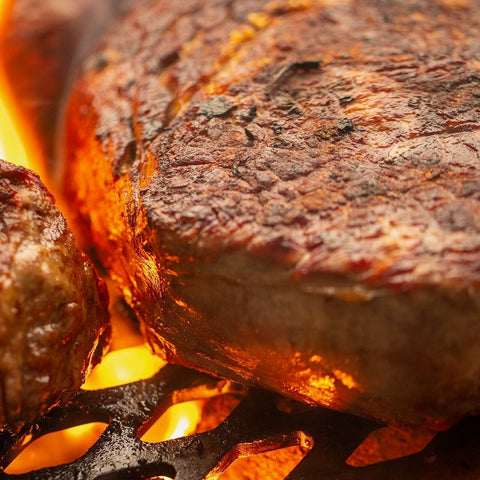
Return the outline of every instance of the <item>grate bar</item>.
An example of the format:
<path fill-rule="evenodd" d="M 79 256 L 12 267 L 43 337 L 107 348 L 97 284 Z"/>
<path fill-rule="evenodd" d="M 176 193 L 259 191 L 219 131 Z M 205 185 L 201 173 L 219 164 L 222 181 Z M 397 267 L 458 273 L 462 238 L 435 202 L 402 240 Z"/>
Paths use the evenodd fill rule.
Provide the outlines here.
<path fill-rule="evenodd" d="M 285 411 L 277 405 L 280 397 L 272 393 L 260 390 L 251 390 L 232 413 L 214 430 L 190 436 L 152 444 L 140 441 L 136 431 L 155 414 L 160 414 L 172 405 L 174 396 L 183 391 L 216 391 L 235 387 L 225 382 L 178 366 L 168 365 L 150 379 L 104 390 L 79 392 L 68 406 L 54 409 L 37 423 L 16 436 L 4 431 L 0 438 L 0 461 L 4 469 L 19 451 L 22 440 L 29 433 L 35 438 L 48 433 L 81 424 L 98 421 L 105 422 L 108 426 L 93 447 L 84 455 L 71 463 L 39 470 L 20 475 L 10 475 L 0 471 L 0 480 L 138 480 L 161 476 L 178 480 L 215 480 L 239 455 L 252 454 L 293 445 L 314 446 L 285 480 L 385 480 L 444 480 L 480 480 L 480 417 L 474 417 L 437 436 L 423 452 L 400 459 L 364 467 L 350 467 L 344 463 L 347 458 L 368 435 L 381 425 L 364 419 L 322 408 L 311 408 L 295 404 L 293 411 Z"/>

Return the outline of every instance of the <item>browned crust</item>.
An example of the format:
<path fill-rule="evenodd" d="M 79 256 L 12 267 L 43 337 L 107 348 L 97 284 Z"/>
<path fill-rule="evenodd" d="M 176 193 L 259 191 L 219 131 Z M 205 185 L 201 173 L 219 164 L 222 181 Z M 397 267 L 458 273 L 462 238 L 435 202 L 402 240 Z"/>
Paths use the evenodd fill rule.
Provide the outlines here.
<path fill-rule="evenodd" d="M 48 408 L 72 395 L 80 386 L 86 373 L 105 344 L 108 334 L 108 297 L 105 286 L 98 278 L 94 269 L 77 247 L 65 220 L 54 206 L 53 199 L 35 173 L 0 160 L 0 405 L 0 424 L 15 427 L 34 419 Z"/>
<path fill-rule="evenodd" d="M 142 1 L 108 34 L 88 62 L 71 100 L 68 137 L 70 154 L 65 185 L 89 223 L 101 255 L 148 326 L 153 343 L 163 343 L 178 359 L 265 384 L 302 398 L 315 396 L 307 385 L 300 388 L 275 383 L 274 363 L 253 376 L 248 357 L 257 361 L 262 352 L 243 344 L 252 325 L 267 338 L 264 351 L 279 352 L 278 362 L 291 362 L 297 348 L 302 354 L 296 374 L 317 368 L 306 361 L 321 349 L 328 357 L 316 373 L 331 374 L 332 382 L 342 383 L 342 371 L 360 379 L 365 397 L 344 393 L 334 406 L 347 399 L 362 405 L 351 410 L 370 413 L 384 401 L 388 403 L 380 415 L 391 420 L 392 408 L 416 404 L 404 418 L 436 416 L 452 399 L 444 397 L 430 405 L 424 388 L 403 395 L 398 386 L 393 398 L 384 399 L 396 380 L 392 372 L 385 388 L 371 378 L 375 354 L 388 358 L 385 369 L 406 361 L 409 369 L 419 355 L 433 362 L 413 381 L 417 386 L 430 375 L 433 384 L 439 379 L 432 373 L 446 362 L 433 360 L 442 347 L 450 353 L 473 332 L 474 344 L 450 373 L 459 377 L 457 396 L 477 374 L 457 372 L 474 358 L 478 315 L 479 258 L 480 78 L 479 74 L 480 2 L 441 1 L 392 2 L 367 0 L 360 2 L 341 1 L 267 2 L 188 2 L 173 6 L 168 2 Z M 295 315 L 295 301 L 302 301 L 305 316 L 301 335 L 313 338 L 291 343 L 292 321 L 282 317 L 279 346 L 271 338 L 278 307 L 265 319 L 259 309 L 242 322 L 241 313 L 228 315 L 229 305 L 245 306 L 252 291 L 257 288 L 293 290 L 285 316 Z M 460 305 L 465 334 L 442 342 Z M 427 333 L 417 334 L 425 314 L 429 331 L 440 325 L 436 346 L 424 353 Z M 223 321 L 227 326 L 218 334 L 224 361 L 212 342 L 201 352 L 202 338 L 213 336 Z M 324 336 L 335 328 L 335 310 L 344 315 L 340 335 Z M 366 326 L 362 340 L 349 336 L 355 322 Z M 477 400 L 471 398 L 459 410 L 472 409 Z M 221 299 L 216 288 L 224 294 L 226 308 L 215 307 Z M 209 303 L 206 282 L 216 293 Z M 462 415 L 458 410 L 445 415 L 449 420 Z M 228 334 L 232 324 L 242 340 Z M 341 350 L 342 334 L 350 347 Z M 375 345 L 375 330 L 383 332 Z M 408 335 L 414 335 L 409 354 Z M 443 381 L 436 394 L 448 388 Z M 95 208 L 103 198 L 106 208 Z"/>
<path fill-rule="evenodd" d="M 103 73 L 92 66 L 77 91 L 95 91 L 94 109 L 99 116 L 96 134 L 112 152 L 116 176 L 137 171 L 128 167 L 148 149 L 160 164 L 142 198 L 151 225 L 162 232 L 162 241 L 195 249 L 195 253 L 239 246 L 255 253 L 268 254 L 294 267 L 299 277 L 317 272 L 349 275 L 368 283 L 408 288 L 419 284 L 467 280 L 469 285 L 479 280 L 478 196 L 480 75 L 478 71 L 477 28 L 479 20 L 472 1 L 470 10 L 445 10 L 432 1 L 407 5 L 367 2 L 360 4 L 343 2 L 326 10 L 320 2 L 306 10 L 284 12 L 279 6 L 266 8 L 270 24 L 259 30 L 221 4 L 180 16 L 159 2 L 143 9 L 162 22 L 143 22 L 140 27 L 122 26 L 131 35 L 112 34 L 93 58 L 103 57 L 109 68 Z M 160 30 L 138 42 L 139 51 L 130 47 L 141 28 Z M 244 40 L 237 45 L 228 39 L 243 32 Z M 131 142 L 137 139 L 143 148 L 132 152 Z M 216 25 L 201 25 L 210 17 L 218 19 Z M 301 66 L 304 60 L 319 60 L 319 64 Z M 456 28 L 464 24 L 464 35 Z"/>

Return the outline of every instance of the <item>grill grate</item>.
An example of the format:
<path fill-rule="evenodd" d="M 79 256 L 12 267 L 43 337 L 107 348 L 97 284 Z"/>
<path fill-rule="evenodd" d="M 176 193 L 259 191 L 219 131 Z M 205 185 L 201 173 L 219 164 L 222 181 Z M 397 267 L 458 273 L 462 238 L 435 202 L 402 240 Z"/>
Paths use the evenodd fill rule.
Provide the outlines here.
<path fill-rule="evenodd" d="M 16 436 L 4 432 L 0 438 L 0 461 L 4 467 L 15 457 L 25 435 L 30 434 L 35 438 L 47 433 L 90 422 L 104 422 L 109 425 L 94 446 L 84 455 L 72 463 L 43 469 L 20 475 L 11 475 L 0 472 L 0 479 L 33 480 L 135 480 L 165 477 L 180 480 L 216 479 L 239 455 L 256 453 L 294 445 L 302 445 L 311 449 L 295 469 L 288 475 L 287 480 L 307 480 L 321 478 L 325 480 L 431 480 L 452 479 L 461 480 L 480 479 L 480 417 L 473 417 L 459 424 L 447 432 L 438 434 L 423 452 L 406 457 L 365 467 L 350 467 L 344 461 L 378 424 L 356 417 L 322 408 L 294 408 L 290 413 L 278 408 L 278 396 L 269 392 L 250 390 L 238 406 L 218 428 L 207 432 L 154 444 L 143 442 L 137 437 L 137 430 L 159 410 L 166 410 L 183 392 L 208 391 L 235 391 L 235 385 L 178 366 L 168 365 L 150 379 L 104 390 L 80 392 L 67 407 L 54 409 L 37 424 Z"/>

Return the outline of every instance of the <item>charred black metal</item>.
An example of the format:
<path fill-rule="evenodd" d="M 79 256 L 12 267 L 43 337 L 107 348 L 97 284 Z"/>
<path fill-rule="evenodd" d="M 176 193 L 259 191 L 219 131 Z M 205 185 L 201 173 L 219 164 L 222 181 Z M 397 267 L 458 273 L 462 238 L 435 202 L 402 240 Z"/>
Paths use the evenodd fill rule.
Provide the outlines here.
<path fill-rule="evenodd" d="M 0 472 L 0 480 L 59 480 L 70 479 L 95 480 L 135 480 L 160 476 L 164 476 L 178 480 L 201 480 L 213 471 L 222 473 L 235 458 L 234 451 L 240 445 L 252 445 L 253 455 L 257 444 L 263 451 L 297 445 L 311 450 L 285 480 L 306 480 L 320 478 L 330 480 L 382 480 L 389 478 L 399 480 L 465 480 L 480 477 L 480 417 L 473 417 L 438 435 L 424 451 L 407 457 L 364 467 L 350 467 L 344 462 L 370 432 L 380 427 L 378 423 L 323 408 L 313 408 L 294 403 L 290 409 L 280 408 L 280 396 L 261 390 L 251 390 L 226 420 L 215 429 L 207 432 L 154 444 L 142 442 L 137 435 L 139 428 L 157 412 L 160 404 L 163 412 L 169 407 L 176 392 L 201 386 L 208 389 L 227 390 L 229 383 L 170 364 L 150 379 L 104 390 L 80 392 L 67 407 L 54 409 L 34 426 L 27 427 L 19 434 L 3 432 L 0 437 L 0 462 L 4 469 L 18 453 L 23 439 L 30 432 L 34 439 L 51 432 L 90 422 L 101 421 L 109 425 L 97 442 L 87 453 L 72 463 L 43 469 L 20 475 L 10 475 Z"/>

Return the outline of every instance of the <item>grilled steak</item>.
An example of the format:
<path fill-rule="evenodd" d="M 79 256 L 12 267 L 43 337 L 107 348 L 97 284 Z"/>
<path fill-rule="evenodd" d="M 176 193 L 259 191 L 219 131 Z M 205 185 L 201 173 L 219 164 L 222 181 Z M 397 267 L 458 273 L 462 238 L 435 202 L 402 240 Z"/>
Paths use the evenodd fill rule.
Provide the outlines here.
<path fill-rule="evenodd" d="M 37 415 L 59 401 L 64 400 L 79 388 L 90 365 L 105 343 L 107 331 L 107 296 L 104 284 L 100 282 L 94 269 L 77 248 L 73 237 L 62 216 L 55 207 L 51 196 L 33 172 L 0 160 L 0 427 L 18 428 L 23 422 L 34 420 Z"/>
<path fill-rule="evenodd" d="M 480 409 L 480 73 L 480 4 L 479 0 L 243 1 L 193 0 L 186 2 L 141 0 L 109 30 L 96 51 L 89 57 L 71 98 L 68 116 L 66 191 L 78 207 L 102 259 L 141 318 L 151 344 L 168 359 L 282 392 L 295 398 L 393 422 L 422 423 L 438 428 Z"/>

